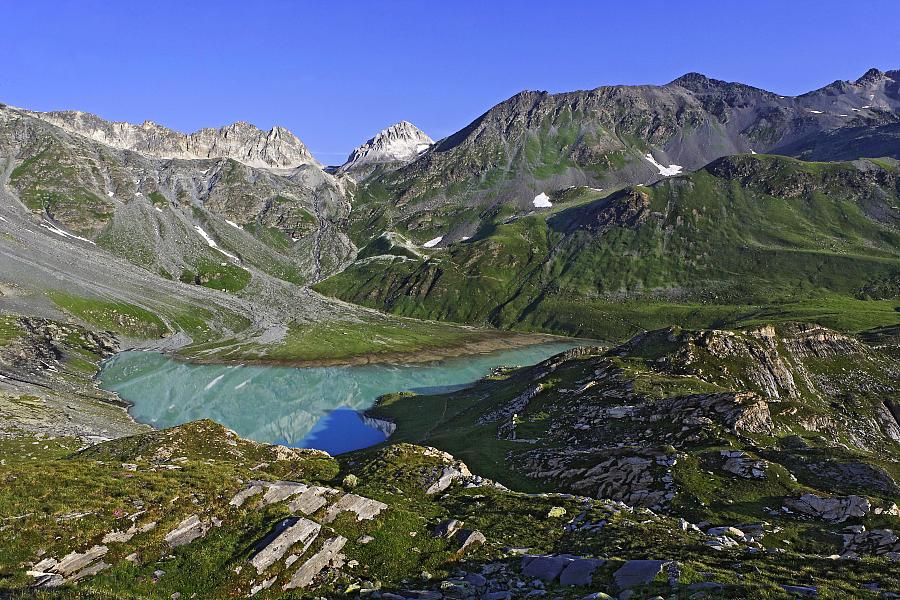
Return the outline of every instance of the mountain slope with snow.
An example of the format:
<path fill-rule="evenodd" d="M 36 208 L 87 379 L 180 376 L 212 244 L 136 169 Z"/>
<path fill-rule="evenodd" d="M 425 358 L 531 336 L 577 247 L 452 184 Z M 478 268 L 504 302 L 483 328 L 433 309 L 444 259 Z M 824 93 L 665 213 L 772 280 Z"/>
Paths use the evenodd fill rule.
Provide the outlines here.
<path fill-rule="evenodd" d="M 399 166 L 410 162 L 418 157 L 434 143 L 430 137 L 410 122 L 402 121 L 383 130 L 360 146 L 353 150 L 345 163 L 337 170 L 342 173 L 348 173 L 356 179 L 362 179 L 369 175 L 377 165 L 395 165 Z"/>

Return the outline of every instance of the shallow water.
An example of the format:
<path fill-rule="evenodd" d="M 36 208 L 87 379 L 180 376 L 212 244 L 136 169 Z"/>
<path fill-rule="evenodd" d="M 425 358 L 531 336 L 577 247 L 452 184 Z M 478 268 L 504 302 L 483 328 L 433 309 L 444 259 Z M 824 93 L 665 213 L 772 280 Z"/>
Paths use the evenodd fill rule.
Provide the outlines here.
<path fill-rule="evenodd" d="M 386 439 L 384 433 L 366 423 L 357 411 L 369 408 L 380 395 L 391 392 L 441 393 L 466 386 L 486 375 L 495 367 L 533 364 L 576 345 L 572 343 L 550 343 L 489 353 L 457 357 L 429 363 L 398 365 L 363 365 L 302 368 L 251 365 L 203 365 L 180 362 L 156 352 L 122 352 L 106 362 L 99 376 L 102 388 L 114 391 L 133 405 L 130 412 L 137 421 L 164 428 L 203 418 L 210 418 L 234 430 L 242 436 L 256 441 L 322 449 L 334 454 L 373 445 Z"/>

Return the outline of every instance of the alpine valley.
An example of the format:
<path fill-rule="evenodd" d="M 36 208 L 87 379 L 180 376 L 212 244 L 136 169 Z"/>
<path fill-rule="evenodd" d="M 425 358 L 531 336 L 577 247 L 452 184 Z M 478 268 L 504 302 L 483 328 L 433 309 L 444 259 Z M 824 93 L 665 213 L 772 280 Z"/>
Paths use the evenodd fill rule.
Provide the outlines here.
<path fill-rule="evenodd" d="M 239 123 L 184 134 L 155 123 L 115 123 L 79 111 L 39 112 L 0 104 L 0 597 L 22 599 L 357 598 L 390 600 L 460 598 L 900 598 L 900 71 L 870 70 L 854 81 L 838 81 L 795 98 L 690 72 L 665 85 L 614 86 L 564 93 L 520 92 L 439 141 L 404 120 L 357 146 L 342 165 L 324 166 L 290 130 Z M 229 428 L 230 410 L 210 408 L 206 418 L 159 430 L 131 418 L 128 399 L 104 387 L 98 375 L 123 350 L 162 352 L 181 363 L 308 369 L 423 363 L 551 343 L 571 348 L 530 366 L 499 366 L 469 385 L 430 386 L 384 394 L 360 417 L 387 441 L 340 455 L 243 438 Z"/>

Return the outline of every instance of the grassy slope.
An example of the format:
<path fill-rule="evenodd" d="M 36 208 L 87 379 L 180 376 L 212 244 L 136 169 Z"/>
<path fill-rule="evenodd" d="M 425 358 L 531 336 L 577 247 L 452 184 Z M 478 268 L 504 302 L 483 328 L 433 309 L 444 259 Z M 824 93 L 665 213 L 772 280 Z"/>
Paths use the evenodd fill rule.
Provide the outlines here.
<path fill-rule="evenodd" d="M 893 281 L 900 267 L 900 240 L 894 216 L 880 223 L 866 214 L 886 210 L 896 196 L 889 184 L 896 171 L 886 171 L 883 198 L 858 181 L 858 168 L 848 163 L 826 165 L 781 158 L 756 156 L 732 158 L 752 174 L 746 181 L 705 170 L 635 190 L 646 197 L 649 216 L 635 226 L 617 226 L 601 232 L 588 227 L 600 214 L 624 202 L 627 192 L 547 214 L 535 214 L 487 226 L 471 240 L 434 253 L 425 261 L 386 258 L 354 265 L 316 287 L 340 298 L 406 315 L 621 340 L 639 330 L 676 323 L 693 326 L 748 323 L 757 320 L 804 319 L 851 331 L 899 323 L 896 283 L 876 286 L 887 300 L 875 303 L 855 300 L 867 286 Z M 783 196 L 771 196 L 773 189 L 785 190 Z"/>

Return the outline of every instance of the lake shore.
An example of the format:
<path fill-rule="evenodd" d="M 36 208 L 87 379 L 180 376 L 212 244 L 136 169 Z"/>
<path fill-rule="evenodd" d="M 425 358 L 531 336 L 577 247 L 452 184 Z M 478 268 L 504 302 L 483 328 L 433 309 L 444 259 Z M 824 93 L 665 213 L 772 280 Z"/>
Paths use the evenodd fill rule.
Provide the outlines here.
<path fill-rule="evenodd" d="M 481 354 L 554 342 L 570 342 L 577 343 L 583 341 L 585 345 L 597 345 L 596 340 L 584 340 L 549 334 L 525 334 L 505 332 L 482 331 L 473 333 L 471 338 L 450 342 L 446 344 L 406 351 L 382 352 L 367 352 L 331 358 L 282 358 L 241 356 L 236 358 L 216 356 L 194 356 L 175 351 L 164 353 L 176 360 L 187 363 L 212 365 L 219 364 L 239 364 L 265 366 L 278 366 L 303 368 L 387 364 L 412 364 L 432 362 L 456 357 Z"/>

